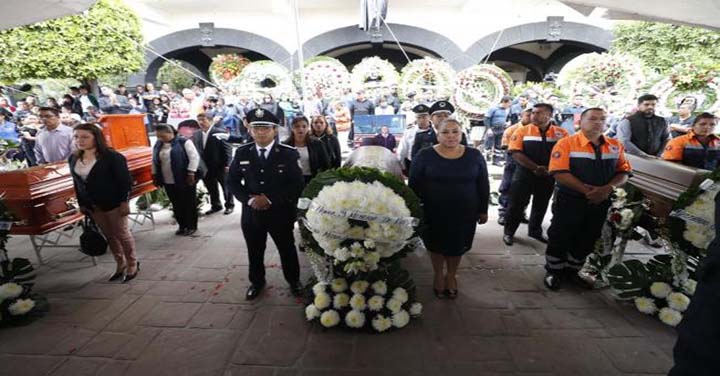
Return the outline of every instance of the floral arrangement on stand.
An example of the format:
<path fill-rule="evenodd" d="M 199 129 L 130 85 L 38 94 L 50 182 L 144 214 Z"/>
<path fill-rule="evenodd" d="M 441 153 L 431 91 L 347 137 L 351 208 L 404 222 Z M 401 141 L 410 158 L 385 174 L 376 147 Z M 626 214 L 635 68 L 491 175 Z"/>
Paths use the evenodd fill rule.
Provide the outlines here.
<path fill-rule="evenodd" d="M 399 80 L 399 74 L 393 65 L 388 61 L 376 56 L 363 58 L 352 70 L 351 75 L 351 85 L 353 90 L 356 91 L 360 89 L 364 89 L 367 97 L 372 98 L 379 97 L 384 89 L 388 89 L 398 84 Z"/>
<path fill-rule="evenodd" d="M 514 85 L 511 94 L 514 98 L 522 94 L 525 94 L 538 103 L 551 103 L 551 96 L 556 96 L 561 99 L 564 98 L 564 94 L 560 91 L 554 82 L 531 82 L 530 81 L 523 83 Z"/>
<path fill-rule="evenodd" d="M 0 172 L 8 171 L 12 171 L 20 169 L 27 168 L 27 164 L 26 161 L 18 161 L 11 158 L 11 154 L 18 152 L 19 144 L 9 140 L 0 139 Z"/>
<path fill-rule="evenodd" d="M 278 63 L 268 60 L 254 61 L 244 68 L 237 81 L 239 91 L 260 102 L 265 94 L 271 94 L 276 100 L 281 98 L 296 99 L 298 95 L 290 73 L 287 68 Z"/>
<path fill-rule="evenodd" d="M 219 54 L 213 58 L 209 68 L 210 77 L 212 81 L 217 83 L 221 86 L 228 86 L 239 77 L 244 68 L 250 64 L 250 60 L 238 54 Z"/>
<path fill-rule="evenodd" d="M 467 117 L 480 117 L 491 107 L 499 103 L 502 97 L 510 94 L 513 82 L 509 75 L 503 70 L 494 65 L 486 64 L 475 65 L 459 72 L 456 77 L 456 87 L 454 97 L 454 101 L 460 110 L 465 113 Z"/>
<path fill-rule="evenodd" d="M 715 197 L 720 191 L 720 168 L 712 173 L 698 186 L 690 189 L 677 200 L 672 211 L 660 231 L 664 245 L 670 254 L 657 255 L 645 262 L 638 260 L 628 260 L 614 266 L 608 271 L 608 279 L 614 292 L 619 299 L 632 300 L 638 310 L 649 315 L 656 316 L 667 325 L 676 326 L 680 323 L 695 291 L 696 283 L 695 271 L 700 261 L 706 254 L 707 249 L 715 234 L 714 214 L 715 210 Z"/>
<path fill-rule="evenodd" d="M 610 113 L 625 113 L 628 109 L 628 104 L 634 103 L 641 90 L 646 84 L 647 78 L 646 69 L 640 60 L 632 56 L 607 53 L 599 54 L 595 52 L 578 56 L 566 64 L 560 72 L 556 81 L 562 92 L 568 97 L 578 93 L 583 94 L 587 99 L 587 105 L 606 107 Z"/>
<path fill-rule="evenodd" d="M 310 259 L 315 278 L 312 282 L 311 300 L 306 308 L 306 318 L 310 321 L 318 320 L 322 326 L 329 328 L 337 326 L 379 332 L 406 326 L 412 317 L 419 317 L 422 312 L 422 304 L 416 301 L 415 286 L 407 271 L 401 267 L 399 260 L 422 244 L 417 235 L 419 220 L 422 216 L 418 198 L 403 182 L 391 174 L 373 168 L 355 167 L 325 171 L 312 180 L 306 188 L 299 203 L 300 213 L 301 247 Z"/>
<path fill-rule="evenodd" d="M 426 58 L 413 60 L 402 69 L 400 75 L 399 94 L 401 98 L 405 98 L 409 92 L 415 92 L 417 96 L 415 99 L 421 102 L 433 102 L 438 100 L 451 98 L 455 92 L 456 74 L 455 70 L 447 62 L 433 58 L 425 57 Z"/>
<path fill-rule="evenodd" d="M 696 102 L 696 111 L 715 113 L 720 110 L 720 74 L 710 68 L 700 71 L 695 68 L 686 68 L 689 64 L 680 64 L 671 76 L 660 81 L 653 85 L 650 91 L 658 96 L 658 105 L 656 111 L 658 115 L 666 117 L 672 116 L 682 99 L 688 97 L 693 97 Z"/>
<path fill-rule="evenodd" d="M 49 304 L 46 298 L 32 292 L 33 282 L 35 277 L 32 265 L 28 259 L 22 258 L 9 259 L 6 247 L 13 221 L 16 220 L 5 205 L 2 194 L 0 196 L 0 327 L 19 325 L 25 325 L 40 317 L 49 310 Z"/>
<path fill-rule="evenodd" d="M 323 92 L 324 97 L 331 99 L 341 99 L 343 95 L 343 91 L 351 87 L 351 83 L 350 74 L 345 66 L 339 60 L 325 56 L 317 56 L 305 61 L 303 71 L 304 84 L 303 91 L 303 97 L 308 98 L 314 95 L 320 90 Z"/>

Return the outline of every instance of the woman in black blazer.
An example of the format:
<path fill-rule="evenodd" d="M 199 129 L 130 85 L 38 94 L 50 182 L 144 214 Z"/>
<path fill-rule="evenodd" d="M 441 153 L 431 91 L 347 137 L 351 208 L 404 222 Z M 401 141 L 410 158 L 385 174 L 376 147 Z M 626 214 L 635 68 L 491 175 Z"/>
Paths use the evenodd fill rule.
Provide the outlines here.
<path fill-rule="evenodd" d="M 308 182 L 320 172 L 330 168 L 330 159 L 323 143 L 310 135 L 310 128 L 308 119 L 304 116 L 294 117 L 291 123 L 292 134 L 283 142 L 287 145 L 294 146 L 297 150 L 300 156 L 299 162 L 306 182 Z"/>
<path fill-rule="evenodd" d="M 134 239 L 128 228 L 129 202 L 132 180 L 125 157 L 107 146 L 101 129 L 98 125 L 86 123 L 74 127 L 74 140 L 77 150 L 69 157 L 69 164 L 80 209 L 85 214 L 91 216 L 107 239 L 108 244 L 117 264 L 116 270 L 108 280 L 112 281 L 122 279 L 127 282 L 135 278 L 139 269 Z"/>
<path fill-rule="evenodd" d="M 342 161 L 342 157 L 340 145 L 338 138 L 333 133 L 332 129 L 328 125 L 326 118 L 323 116 L 313 116 L 311 125 L 312 129 L 311 134 L 323 143 L 326 149 L 326 151 L 330 160 L 330 164 L 331 168 L 340 168 Z"/>

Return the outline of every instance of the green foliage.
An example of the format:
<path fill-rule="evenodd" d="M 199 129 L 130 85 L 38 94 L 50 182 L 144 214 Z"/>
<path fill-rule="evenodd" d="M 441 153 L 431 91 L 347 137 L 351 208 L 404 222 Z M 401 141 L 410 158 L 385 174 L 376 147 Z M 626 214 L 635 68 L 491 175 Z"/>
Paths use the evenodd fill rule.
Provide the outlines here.
<path fill-rule="evenodd" d="M 701 28 L 650 22 L 629 22 L 627 23 L 619 23 L 614 30 L 613 52 L 625 53 L 636 56 L 642 60 L 648 67 L 652 67 L 662 74 L 669 74 L 675 65 L 682 62 L 692 62 L 699 65 L 712 65 L 713 61 L 720 61 L 720 33 Z"/>
<path fill-rule="evenodd" d="M 179 91 L 184 88 L 188 88 L 192 86 L 195 80 L 193 76 L 176 65 L 165 62 L 160 68 L 158 73 L 157 80 L 157 84 L 167 82 L 174 91 Z M 178 60 L 172 60 L 173 62 L 182 66 L 188 69 L 192 68 L 189 64 Z"/>
<path fill-rule="evenodd" d="M 84 14 L 65 17 L 18 28 L 0 31 L 0 64 L 3 68 L 0 72 L 0 80 L 11 82 L 28 78 L 66 78 L 93 79 L 123 72 L 134 72 L 139 70 L 144 62 L 144 55 L 138 43 L 142 43 L 140 21 L 136 14 L 120 0 L 100 0 Z"/>

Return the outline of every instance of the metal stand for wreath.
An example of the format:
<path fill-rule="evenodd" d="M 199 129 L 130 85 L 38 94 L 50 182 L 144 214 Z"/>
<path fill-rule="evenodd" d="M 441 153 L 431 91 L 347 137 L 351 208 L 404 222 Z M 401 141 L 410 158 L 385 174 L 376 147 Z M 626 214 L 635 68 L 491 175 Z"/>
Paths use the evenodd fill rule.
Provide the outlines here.
<path fill-rule="evenodd" d="M 63 240 L 69 241 L 75 238 L 79 228 L 83 227 L 79 224 L 82 217 L 68 226 L 42 235 L 29 235 L 30 240 L 38 262 L 41 266 L 45 264 L 41 254 L 42 250 L 46 248 L 69 248 L 78 249 L 80 245 L 76 244 L 64 243 Z M 95 257 L 91 257 L 94 266 L 98 265 Z"/>
<path fill-rule="evenodd" d="M 135 230 L 136 226 L 142 226 L 149 222 L 149 223 L 153 224 L 151 228 L 143 231 L 154 231 L 155 229 L 154 212 L 150 208 L 151 204 L 150 203 L 150 192 L 143 194 L 147 207 L 143 210 L 139 210 L 135 212 L 131 212 L 128 217 L 128 219 L 131 223 L 130 230 L 131 232 Z"/>

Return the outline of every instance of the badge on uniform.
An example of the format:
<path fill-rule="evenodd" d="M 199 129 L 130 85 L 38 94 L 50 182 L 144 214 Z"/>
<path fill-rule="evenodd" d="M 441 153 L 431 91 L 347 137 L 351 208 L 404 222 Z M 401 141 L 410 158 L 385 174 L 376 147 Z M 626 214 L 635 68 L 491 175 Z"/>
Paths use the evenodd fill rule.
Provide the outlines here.
<path fill-rule="evenodd" d="M 249 165 L 250 163 L 250 161 L 239 161 L 239 165 Z"/>
<path fill-rule="evenodd" d="M 566 135 L 565 134 L 559 131 L 556 131 L 555 134 L 555 138 L 562 138 Z"/>
<path fill-rule="evenodd" d="M 262 118 L 264 115 L 264 110 L 259 108 L 255 111 L 255 116 L 258 118 Z"/>
<path fill-rule="evenodd" d="M 516 141 L 517 140 L 517 136 L 515 135 L 513 135 L 511 139 L 512 141 Z"/>
<path fill-rule="evenodd" d="M 619 147 L 614 145 L 610 145 L 609 150 L 611 151 L 609 152 L 615 153 L 619 152 Z"/>
<path fill-rule="evenodd" d="M 672 150 L 672 146 L 671 145 L 667 145 L 665 149 L 667 151 L 668 151 Z"/>
<path fill-rule="evenodd" d="M 556 151 L 552 154 L 552 158 L 557 159 L 559 159 L 561 156 L 562 155 L 560 151 Z"/>

